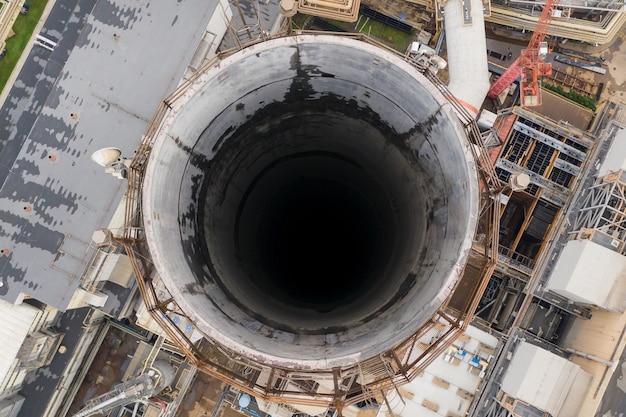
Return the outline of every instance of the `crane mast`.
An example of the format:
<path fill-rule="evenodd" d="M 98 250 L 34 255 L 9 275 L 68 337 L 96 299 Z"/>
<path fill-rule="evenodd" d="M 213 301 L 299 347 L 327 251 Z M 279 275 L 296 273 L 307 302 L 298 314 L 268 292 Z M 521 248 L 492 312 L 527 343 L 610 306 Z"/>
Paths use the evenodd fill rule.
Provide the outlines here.
<path fill-rule="evenodd" d="M 543 10 L 539 18 L 533 34 L 527 48 L 522 50 L 521 54 L 509 67 L 496 82 L 493 83 L 487 95 L 493 99 L 497 98 L 501 93 L 519 77 L 521 76 L 520 94 L 520 101 L 522 106 L 537 106 L 541 104 L 541 93 L 538 79 L 539 77 L 551 74 L 551 64 L 543 61 L 548 51 L 548 43 L 544 41 L 553 15 L 553 11 L 556 7 L 559 0 L 546 0 Z"/>

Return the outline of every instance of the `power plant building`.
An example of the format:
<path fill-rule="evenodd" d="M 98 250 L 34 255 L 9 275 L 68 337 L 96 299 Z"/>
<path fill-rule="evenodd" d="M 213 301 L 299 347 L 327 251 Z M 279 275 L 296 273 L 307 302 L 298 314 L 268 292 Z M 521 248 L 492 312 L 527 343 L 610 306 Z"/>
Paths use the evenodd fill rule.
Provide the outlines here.
<path fill-rule="evenodd" d="M 600 45 L 607 44 L 614 40 L 618 34 L 626 19 L 624 2 L 590 1 L 567 1 L 559 1 L 557 11 L 554 15 L 550 27 L 549 34 L 561 40 L 574 40 L 594 45 Z M 502 1 L 498 0 L 491 2 L 490 14 L 485 20 L 501 30 L 512 30 L 520 36 L 524 33 L 533 31 L 542 8 L 545 2 L 521 1 Z"/>

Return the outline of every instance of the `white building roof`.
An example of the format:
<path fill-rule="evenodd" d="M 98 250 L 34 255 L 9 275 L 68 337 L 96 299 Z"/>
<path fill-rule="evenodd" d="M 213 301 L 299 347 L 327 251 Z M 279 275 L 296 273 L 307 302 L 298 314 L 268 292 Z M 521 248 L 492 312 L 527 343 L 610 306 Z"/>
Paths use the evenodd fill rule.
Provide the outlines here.
<path fill-rule="evenodd" d="M 0 349 L 0 382 L 3 381 L 11 369 L 13 364 L 20 349 L 31 328 L 41 312 L 40 310 L 27 304 L 14 305 L 10 303 L 0 300 L 0 316 L 3 322 L 0 328 L 0 339 L 2 342 L 2 349 Z"/>
<path fill-rule="evenodd" d="M 602 176 L 606 175 L 610 171 L 626 170 L 626 129 L 622 129 L 617 132 L 611 145 L 607 153 L 607 155 L 599 170 L 598 175 Z"/>
<path fill-rule="evenodd" d="M 559 258 L 548 283 L 548 289 L 566 297 L 571 301 L 595 305 L 608 310 L 623 312 L 626 307 L 626 257 L 610 249 L 606 248 L 588 240 L 572 240 L 567 243 Z"/>
<path fill-rule="evenodd" d="M 468 410 L 484 376 L 484 370 L 492 359 L 498 343 L 496 338 L 481 330 L 470 325 L 462 336 L 456 339 L 448 351 L 436 358 L 425 370 L 422 374 L 409 383 L 400 387 L 397 394 L 393 389 L 388 395 L 387 402 L 396 417 L 423 417 L 464 416 Z M 380 417 L 387 415 L 388 409 L 386 405 L 380 408 L 378 415 Z M 403 396 L 403 400 L 398 397 L 398 393 Z"/>
<path fill-rule="evenodd" d="M 572 417 L 572 410 L 578 410 L 591 383 L 592 376 L 586 373 L 577 365 L 565 359 L 539 347 L 522 341 L 517 348 L 509 366 L 501 386 L 503 391 L 515 398 L 549 413 L 555 417 Z"/>

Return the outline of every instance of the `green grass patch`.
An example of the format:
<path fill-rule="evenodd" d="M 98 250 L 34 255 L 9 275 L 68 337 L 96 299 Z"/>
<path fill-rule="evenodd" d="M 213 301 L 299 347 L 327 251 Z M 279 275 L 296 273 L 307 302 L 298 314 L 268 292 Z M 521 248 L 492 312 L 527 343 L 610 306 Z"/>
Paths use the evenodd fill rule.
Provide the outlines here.
<path fill-rule="evenodd" d="M 383 23 L 369 19 L 361 15 L 359 22 L 348 22 L 330 19 L 322 19 L 338 28 L 351 33 L 361 32 L 382 43 L 402 53 L 405 53 L 411 42 L 416 39 L 416 30 L 412 30 L 411 33 L 405 33 Z M 292 29 L 310 29 L 316 26 L 312 24 L 313 16 L 298 13 L 292 19 Z"/>
<path fill-rule="evenodd" d="M 26 15 L 19 15 L 16 20 L 13 27 L 15 35 L 8 39 L 5 47 L 7 51 L 5 56 L 0 61 L 0 92 L 4 89 L 9 78 L 25 48 L 42 14 L 48 0 L 31 0 L 28 2 L 29 10 Z"/>
<path fill-rule="evenodd" d="M 563 87 L 559 85 L 547 84 L 543 84 L 543 87 L 575 102 L 594 111 L 596 110 L 596 104 L 597 104 L 595 99 L 579 93 L 575 91 L 565 91 Z"/>
<path fill-rule="evenodd" d="M 413 31 L 408 34 L 386 25 L 380 22 L 370 20 L 366 22 L 361 22 L 358 27 L 359 31 L 379 40 L 394 49 L 404 53 L 411 42 L 416 37 Z"/>
<path fill-rule="evenodd" d="M 356 32 L 358 31 L 367 35 L 402 53 L 404 53 L 412 41 L 415 39 L 416 35 L 414 30 L 409 33 L 403 32 L 377 21 L 366 18 L 362 16 L 360 21 L 356 22 L 346 22 L 326 19 L 331 23 L 350 32 Z"/>
<path fill-rule="evenodd" d="M 305 28 L 306 24 L 312 19 L 312 16 L 299 13 L 296 13 L 296 15 L 292 17 L 292 28 L 295 29 L 300 29 Z"/>

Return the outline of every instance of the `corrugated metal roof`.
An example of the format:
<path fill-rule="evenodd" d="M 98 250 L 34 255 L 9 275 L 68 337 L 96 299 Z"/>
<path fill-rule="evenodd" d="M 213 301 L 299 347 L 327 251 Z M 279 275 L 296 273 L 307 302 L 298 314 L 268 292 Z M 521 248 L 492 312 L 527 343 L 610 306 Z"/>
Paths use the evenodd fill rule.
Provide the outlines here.
<path fill-rule="evenodd" d="M 592 304 L 611 310 L 624 311 L 624 286 L 626 266 L 626 257 L 612 250 L 606 248 L 588 240 L 571 240 L 566 245 L 555 267 L 548 283 L 548 288 L 576 302 Z"/>
<path fill-rule="evenodd" d="M 598 172 L 598 176 L 604 176 L 610 171 L 617 171 L 621 169 L 626 169 L 626 129 L 623 128 L 618 130 L 605 159 Z"/>
<path fill-rule="evenodd" d="M 4 301 L 0 300 L 0 317 L 2 317 L 2 324 L 0 327 L 0 339 L 2 342 L 2 349 L 0 349 L 0 381 L 4 380 L 12 365 L 23 343 L 38 315 L 42 313 L 41 310 L 27 304 L 14 305 Z"/>
<path fill-rule="evenodd" d="M 572 402 L 578 402 L 577 407 L 584 397 L 580 392 L 587 393 L 583 385 L 589 382 L 589 375 L 582 371 L 579 366 L 558 355 L 526 342 L 521 342 L 516 351 L 502 383 L 502 390 L 511 396 L 547 412 L 556 417 L 564 416 L 563 411 L 566 399 L 570 410 Z M 578 398 L 572 398 L 571 392 L 578 394 Z"/>

